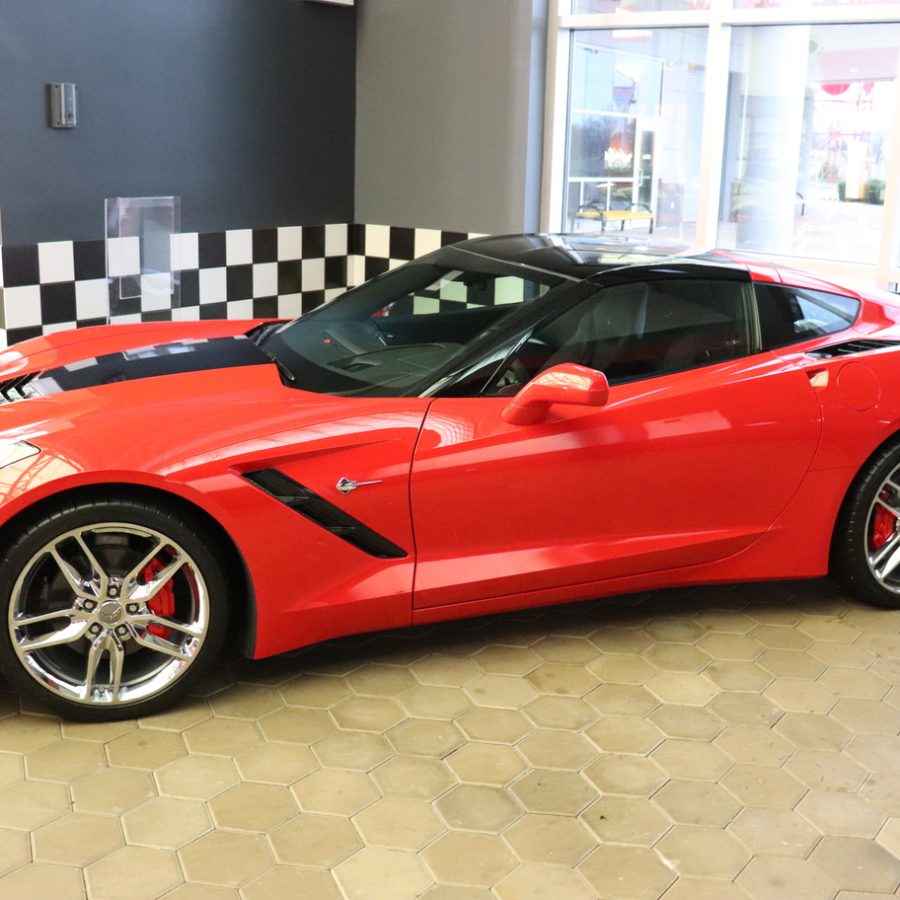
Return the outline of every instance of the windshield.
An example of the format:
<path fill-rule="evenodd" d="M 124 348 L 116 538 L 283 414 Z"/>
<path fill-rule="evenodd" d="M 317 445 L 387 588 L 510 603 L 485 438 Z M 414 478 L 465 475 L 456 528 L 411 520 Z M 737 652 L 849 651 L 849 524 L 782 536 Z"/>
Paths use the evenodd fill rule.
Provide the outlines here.
<path fill-rule="evenodd" d="M 453 248 L 445 248 L 367 283 L 270 334 L 262 342 L 263 349 L 277 360 L 294 387 L 319 393 L 347 395 L 397 396 L 418 394 L 490 336 L 517 311 L 564 282 L 562 277 L 487 258 Z"/>

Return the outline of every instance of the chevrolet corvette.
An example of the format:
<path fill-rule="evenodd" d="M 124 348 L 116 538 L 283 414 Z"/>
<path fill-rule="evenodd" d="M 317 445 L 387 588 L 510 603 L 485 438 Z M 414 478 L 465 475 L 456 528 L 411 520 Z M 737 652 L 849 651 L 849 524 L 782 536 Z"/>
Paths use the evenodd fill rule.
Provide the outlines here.
<path fill-rule="evenodd" d="M 888 293 L 861 293 L 782 266 L 720 251 L 692 255 L 607 237 L 532 235 L 480 238 L 449 246 L 370 281 L 294 321 L 195 321 L 85 328 L 24 341 L 0 355 L 0 672 L 17 690 L 71 718 L 99 720 L 146 715 L 175 701 L 201 677 L 229 636 L 248 657 L 261 658 L 333 637 L 669 586 L 832 575 L 860 598 L 885 607 L 900 607 L 900 299 Z"/>

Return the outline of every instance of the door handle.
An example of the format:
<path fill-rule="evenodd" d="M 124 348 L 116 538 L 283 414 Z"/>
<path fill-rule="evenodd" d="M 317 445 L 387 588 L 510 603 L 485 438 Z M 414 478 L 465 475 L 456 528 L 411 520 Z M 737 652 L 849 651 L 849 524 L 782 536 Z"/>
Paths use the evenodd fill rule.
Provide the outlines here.
<path fill-rule="evenodd" d="M 806 374 L 812 387 L 817 388 L 824 388 L 828 386 L 829 382 L 829 371 L 826 369 L 814 369 L 810 370 L 807 370 Z"/>

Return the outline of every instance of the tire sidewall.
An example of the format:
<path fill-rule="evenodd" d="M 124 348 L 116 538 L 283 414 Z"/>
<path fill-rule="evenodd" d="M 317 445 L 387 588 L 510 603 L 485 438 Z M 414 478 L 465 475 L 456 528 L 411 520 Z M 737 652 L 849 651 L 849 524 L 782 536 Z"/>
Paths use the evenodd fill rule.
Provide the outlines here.
<path fill-rule="evenodd" d="M 836 525 L 832 546 L 832 575 L 847 589 L 864 601 L 887 608 L 900 608 L 900 593 L 893 592 L 880 583 L 869 567 L 868 560 L 869 520 L 872 504 L 885 479 L 900 466 L 900 444 L 895 444 L 877 453 L 861 471 L 851 486 Z"/>

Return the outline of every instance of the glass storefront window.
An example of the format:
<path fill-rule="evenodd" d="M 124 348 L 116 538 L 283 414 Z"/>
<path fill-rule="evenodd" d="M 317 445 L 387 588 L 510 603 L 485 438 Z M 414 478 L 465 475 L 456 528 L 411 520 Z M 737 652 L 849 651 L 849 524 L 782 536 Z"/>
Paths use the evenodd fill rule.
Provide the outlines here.
<path fill-rule="evenodd" d="M 900 41 L 900 24 L 884 24 L 758 26 L 733 28 L 718 241 L 721 246 L 787 255 L 875 264 L 878 258 L 887 162 L 887 143 L 893 114 Z"/>
<path fill-rule="evenodd" d="M 734 8 L 739 9 L 768 9 L 772 8 L 791 9 L 800 9 L 812 7 L 820 7 L 837 6 L 846 7 L 850 5 L 867 6 L 891 6 L 896 7 L 896 0 L 734 0 Z"/>
<path fill-rule="evenodd" d="M 566 228 L 573 231 L 598 230 L 652 232 L 654 239 L 692 240 L 696 216 L 705 74 L 706 29 L 665 29 L 618 29 L 574 32 L 572 36 L 568 126 L 567 168 L 564 219 Z"/>
<path fill-rule="evenodd" d="M 576 15 L 583 14 L 598 14 L 684 10 L 703 10 L 708 9 L 710 0 L 632 0 L 626 3 L 622 3 L 618 0 L 572 0 L 571 12 Z"/>

